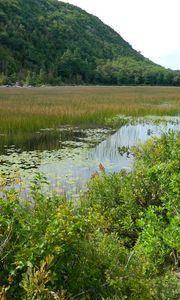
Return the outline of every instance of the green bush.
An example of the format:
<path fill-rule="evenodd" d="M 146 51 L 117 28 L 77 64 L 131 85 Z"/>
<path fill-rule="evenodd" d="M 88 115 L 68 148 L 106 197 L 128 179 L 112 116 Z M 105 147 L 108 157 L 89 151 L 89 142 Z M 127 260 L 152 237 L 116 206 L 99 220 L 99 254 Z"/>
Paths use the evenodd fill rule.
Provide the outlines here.
<path fill-rule="evenodd" d="M 108 176 L 102 168 L 101 174 L 93 178 L 89 184 L 89 189 L 82 197 L 78 205 L 73 202 L 57 196 L 48 196 L 43 193 L 43 185 L 47 184 L 46 180 L 43 175 L 37 173 L 31 185 L 30 193 L 27 198 L 23 198 L 14 190 L 6 186 L 5 177 L 1 181 L 0 216 L 0 298 L 5 299 L 109 299 L 119 300 L 126 299 L 134 300 L 138 299 L 147 300 L 174 300 L 180 298 L 179 266 L 180 250 L 179 226 L 180 222 L 179 216 L 180 182 L 180 135 L 171 132 L 158 139 L 152 139 L 134 151 L 136 157 L 134 169 L 131 173 L 122 172 Z"/>

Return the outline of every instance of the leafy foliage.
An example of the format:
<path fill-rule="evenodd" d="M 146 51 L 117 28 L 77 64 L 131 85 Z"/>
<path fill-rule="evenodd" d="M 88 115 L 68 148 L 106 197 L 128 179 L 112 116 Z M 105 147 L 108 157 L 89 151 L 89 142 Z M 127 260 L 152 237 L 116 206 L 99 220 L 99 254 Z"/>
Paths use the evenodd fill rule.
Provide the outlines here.
<path fill-rule="evenodd" d="M 0 295 L 9 299 L 133 299 L 151 300 L 180 299 L 179 265 L 180 246 L 179 233 L 179 208 L 180 179 L 179 175 L 180 161 L 180 135 L 170 132 L 159 139 L 153 138 L 134 151 L 136 158 L 134 170 L 130 173 L 123 172 L 108 176 L 101 165 L 101 174 L 93 177 L 89 185 L 89 189 L 83 196 L 78 204 L 56 196 L 46 196 L 42 191 L 47 182 L 43 175 L 37 173 L 32 183 L 29 198 L 25 199 L 12 189 L 6 188 L 5 179 L 1 178 L 0 223 Z"/>
<path fill-rule="evenodd" d="M 35 85 L 44 83 L 55 84 L 80 84 L 84 83 L 117 84 L 121 84 L 180 85 L 180 72 L 174 72 L 161 67 L 144 58 L 140 53 L 136 51 L 118 34 L 109 27 L 103 24 L 99 19 L 72 5 L 55 0 L 31 0 L 27 1 L 23 0 L 0 0 L 0 74 L 0 84 L 11 84 L 16 82 L 17 80 L 23 84 Z"/>

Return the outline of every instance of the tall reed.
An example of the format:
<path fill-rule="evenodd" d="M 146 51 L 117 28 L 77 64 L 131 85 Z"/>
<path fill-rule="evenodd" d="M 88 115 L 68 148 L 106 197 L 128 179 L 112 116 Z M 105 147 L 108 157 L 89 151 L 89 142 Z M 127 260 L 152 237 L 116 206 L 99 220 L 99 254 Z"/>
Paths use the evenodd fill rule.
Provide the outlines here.
<path fill-rule="evenodd" d="M 131 116 L 156 115 L 176 115 L 180 113 L 180 88 L 156 87 L 95 87 L 81 86 L 79 87 L 66 87 L 14 88 L 0 88 L 0 134 L 6 133 L 25 132 L 32 132 L 41 128 L 52 127 L 57 127 L 62 125 L 95 126 L 104 126 L 107 119 L 119 114 Z"/>

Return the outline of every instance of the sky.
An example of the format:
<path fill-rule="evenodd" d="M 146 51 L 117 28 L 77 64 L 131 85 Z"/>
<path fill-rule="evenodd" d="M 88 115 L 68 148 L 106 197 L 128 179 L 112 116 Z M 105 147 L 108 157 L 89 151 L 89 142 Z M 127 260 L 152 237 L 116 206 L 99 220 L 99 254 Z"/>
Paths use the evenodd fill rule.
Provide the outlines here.
<path fill-rule="evenodd" d="M 151 60 L 168 68 L 175 69 L 180 69 L 180 36 L 179 32 L 180 28 L 180 0 L 66 0 L 60 0 L 80 7 L 90 13 L 100 18 L 103 22 L 111 27 L 116 31 L 135 49 Z"/>

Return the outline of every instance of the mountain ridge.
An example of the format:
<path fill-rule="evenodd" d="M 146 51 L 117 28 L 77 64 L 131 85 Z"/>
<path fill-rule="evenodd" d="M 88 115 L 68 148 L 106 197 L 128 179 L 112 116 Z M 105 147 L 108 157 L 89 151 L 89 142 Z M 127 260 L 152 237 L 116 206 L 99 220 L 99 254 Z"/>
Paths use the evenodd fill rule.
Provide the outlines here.
<path fill-rule="evenodd" d="M 104 24 L 99 18 L 88 13 L 80 8 L 70 4 L 55 0 L 6 0 L 6 2 L 0 0 L 0 80 L 0 84 L 11 83 L 18 81 L 33 85 L 46 83 L 53 84 L 145 84 L 180 85 L 180 72 L 173 72 L 153 63 L 138 52 L 115 31 L 109 26 Z"/>

